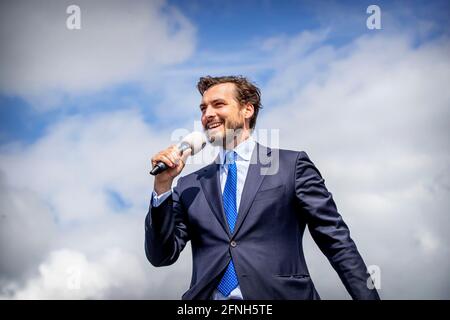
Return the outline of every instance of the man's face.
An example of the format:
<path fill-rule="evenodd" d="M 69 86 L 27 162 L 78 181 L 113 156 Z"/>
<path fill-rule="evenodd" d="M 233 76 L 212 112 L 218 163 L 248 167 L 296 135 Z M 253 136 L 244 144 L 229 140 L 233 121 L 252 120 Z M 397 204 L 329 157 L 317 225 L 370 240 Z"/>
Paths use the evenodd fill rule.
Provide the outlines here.
<path fill-rule="evenodd" d="M 236 99 L 235 84 L 231 83 L 224 83 L 212 86 L 208 90 L 204 92 L 200 106 L 202 114 L 201 119 L 203 127 L 209 140 L 216 145 L 221 145 L 226 137 L 234 134 L 235 130 L 240 129 L 247 130 L 244 114 L 244 108 L 240 105 Z"/>

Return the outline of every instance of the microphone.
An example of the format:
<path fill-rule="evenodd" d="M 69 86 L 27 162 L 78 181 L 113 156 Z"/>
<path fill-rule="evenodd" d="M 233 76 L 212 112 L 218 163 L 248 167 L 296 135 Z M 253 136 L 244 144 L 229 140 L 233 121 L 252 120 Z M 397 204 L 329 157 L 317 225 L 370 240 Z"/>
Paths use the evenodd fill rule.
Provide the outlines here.
<path fill-rule="evenodd" d="M 177 147 L 180 152 L 181 156 L 185 150 L 191 149 L 191 155 L 197 154 L 200 150 L 204 148 L 206 144 L 206 140 L 205 135 L 200 132 L 196 131 L 187 135 L 178 143 Z M 160 161 L 154 166 L 150 172 L 150 174 L 155 176 L 169 168 L 165 163 Z"/>

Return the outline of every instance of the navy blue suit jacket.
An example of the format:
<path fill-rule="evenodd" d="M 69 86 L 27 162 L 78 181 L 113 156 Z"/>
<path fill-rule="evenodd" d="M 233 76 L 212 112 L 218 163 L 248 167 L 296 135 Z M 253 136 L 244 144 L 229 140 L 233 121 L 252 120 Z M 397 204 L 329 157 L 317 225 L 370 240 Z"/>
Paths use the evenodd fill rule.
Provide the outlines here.
<path fill-rule="evenodd" d="M 193 268 L 190 289 L 183 295 L 182 299 L 209 299 L 232 257 L 244 299 L 320 299 L 309 274 L 302 248 L 302 239 L 306 224 L 314 240 L 333 266 L 353 299 L 379 299 L 376 290 L 367 288 L 368 273 L 366 267 L 334 202 L 331 194 L 326 188 L 321 174 L 305 153 L 278 149 L 272 149 L 256 144 L 243 190 L 234 233 L 230 234 L 223 208 L 219 177 L 219 164 L 214 163 L 184 177 L 180 177 L 172 195 L 155 209 L 151 205 L 145 221 L 145 249 L 148 260 L 155 266 L 165 266 L 174 263 L 189 240 L 192 248 Z M 261 155 L 272 161 L 268 166 L 280 166 L 276 174 L 268 175 L 260 174 L 264 166 Z"/>

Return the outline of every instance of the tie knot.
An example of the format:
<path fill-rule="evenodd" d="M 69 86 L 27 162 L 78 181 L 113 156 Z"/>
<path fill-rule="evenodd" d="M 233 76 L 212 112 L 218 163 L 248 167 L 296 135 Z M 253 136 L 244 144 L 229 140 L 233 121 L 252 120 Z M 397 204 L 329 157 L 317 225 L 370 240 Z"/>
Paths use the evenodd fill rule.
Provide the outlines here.
<path fill-rule="evenodd" d="M 236 160 L 237 156 L 237 155 L 235 151 L 230 151 L 225 153 L 224 161 L 224 165 L 227 165 L 234 164 Z"/>

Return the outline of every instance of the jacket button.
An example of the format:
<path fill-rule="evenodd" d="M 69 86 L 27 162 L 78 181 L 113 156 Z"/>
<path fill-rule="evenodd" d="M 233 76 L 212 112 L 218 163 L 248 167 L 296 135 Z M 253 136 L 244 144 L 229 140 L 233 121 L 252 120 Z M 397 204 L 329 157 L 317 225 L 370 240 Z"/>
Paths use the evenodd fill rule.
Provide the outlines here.
<path fill-rule="evenodd" d="M 232 248 L 233 246 L 233 248 L 237 246 L 237 243 L 235 241 L 231 241 L 230 244 Z"/>

